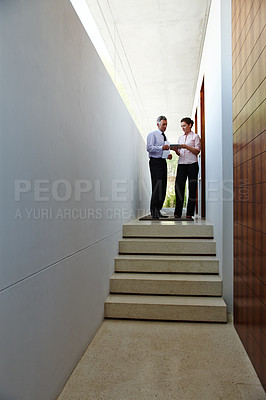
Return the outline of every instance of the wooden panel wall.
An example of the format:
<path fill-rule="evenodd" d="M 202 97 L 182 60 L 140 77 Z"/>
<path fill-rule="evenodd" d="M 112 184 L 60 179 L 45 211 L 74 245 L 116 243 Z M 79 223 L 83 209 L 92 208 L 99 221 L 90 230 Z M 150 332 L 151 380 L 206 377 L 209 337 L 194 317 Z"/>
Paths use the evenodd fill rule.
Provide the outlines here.
<path fill-rule="evenodd" d="M 233 85 L 233 133 L 234 155 L 234 313 L 235 326 L 249 356 L 265 389 L 266 386 L 265 372 L 266 352 L 266 320 L 265 305 L 266 301 L 265 288 L 266 265 L 265 260 L 265 205 L 266 185 L 265 152 L 266 144 L 265 133 L 266 105 L 265 101 L 266 85 L 266 55 L 265 51 L 266 37 L 265 23 L 266 19 L 266 0 L 232 0 L 232 41 Z"/>

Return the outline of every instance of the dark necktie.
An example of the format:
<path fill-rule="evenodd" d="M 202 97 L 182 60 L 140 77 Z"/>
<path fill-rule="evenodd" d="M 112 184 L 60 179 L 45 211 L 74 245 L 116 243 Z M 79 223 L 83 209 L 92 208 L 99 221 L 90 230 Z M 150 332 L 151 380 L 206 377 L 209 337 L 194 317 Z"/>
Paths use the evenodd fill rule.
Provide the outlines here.
<path fill-rule="evenodd" d="M 162 132 L 163 138 L 164 136 L 164 141 L 167 141 L 166 137 L 164 133 L 165 132 Z"/>

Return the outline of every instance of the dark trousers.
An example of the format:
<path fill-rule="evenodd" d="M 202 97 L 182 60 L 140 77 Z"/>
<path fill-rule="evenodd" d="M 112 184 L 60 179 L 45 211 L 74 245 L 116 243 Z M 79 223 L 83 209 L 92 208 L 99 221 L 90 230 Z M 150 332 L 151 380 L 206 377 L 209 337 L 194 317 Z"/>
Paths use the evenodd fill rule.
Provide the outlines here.
<path fill-rule="evenodd" d="M 150 158 L 149 164 L 150 168 L 151 179 L 152 185 L 152 194 L 151 199 L 150 206 L 151 214 L 155 210 L 161 210 L 165 199 L 167 183 L 167 164 L 165 159 L 159 158 Z"/>
<path fill-rule="evenodd" d="M 176 202 L 176 206 L 174 214 L 179 217 L 182 215 L 182 211 L 184 200 L 185 185 L 188 177 L 189 185 L 189 194 L 188 198 L 186 215 L 190 216 L 194 216 L 196 198 L 197 184 L 199 167 L 197 162 L 192 164 L 178 164 L 175 186 Z"/>

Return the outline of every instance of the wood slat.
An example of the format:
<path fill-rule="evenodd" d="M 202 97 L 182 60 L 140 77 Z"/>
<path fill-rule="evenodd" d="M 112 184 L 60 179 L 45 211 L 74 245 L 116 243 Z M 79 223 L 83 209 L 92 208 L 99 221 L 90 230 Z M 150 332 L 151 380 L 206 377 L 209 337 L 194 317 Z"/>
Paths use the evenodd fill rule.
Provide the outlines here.
<path fill-rule="evenodd" d="M 264 266 L 262 254 L 263 253 L 251 246 L 247 243 L 235 237 L 235 246 L 236 244 L 235 253 L 235 258 L 244 265 L 251 270 L 251 271 L 264 285 L 266 282 L 266 272 L 263 266 Z M 244 228 L 239 224 L 239 233 Z M 237 224 L 235 224 L 235 229 Z"/>
<path fill-rule="evenodd" d="M 262 275 L 260 277 L 256 276 L 253 272 L 253 269 L 251 265 L 249 267 L 240 262 L 236 257 L 234 261 L 235 263 L 235 274 L 240 276 L 241 278 L 249 287 L 252 291 L 254 296 L 258 297 L 264 305 L 266 301 L 265 296 L 265 292 L 263 289 L 263 284 Z M 258 271 L 258 273 L 260 272 L 262 273 L 262 271 Z"/>
<path fill-rule="evenodd" d="M 251 115 L 250 114 L 244 124 L 241 125 L 238 130 L 233 133 L 233 148 L 235 154 L 237 152 L 248 143 L 259 135 L 264 132 L 266 119 L 266 104 L 265 100 Z"/>
<path fill-rule="evenodd" d="M 235 67 L 232 72 L 233 76 L 233 98 L 235 98 L 235 96 L 238 92 L 245 81 L 251 70 L 265 49 L 266 37 L 266 28 L 264 28 L 259 37 L 257 41 L 253 47 L 249 55 L 243 62 L 239 70 L 238 71 Z"/>
<path fill-rule="evenodd" d="M 243 5 L 243 1 L 237 0 L 236 0 L 232 2 L 232 21 L 234 21 L 234 23 L 232 27 L 232 36 L 234 37 L 237 36 L 233 33 L 235 33 L 236 26 L 236 23 L 238 20 L 241 10 L 241 9 Z"/>
<path fill-rule="evenodd" d="M 234 324 L 265 389 L 265 334 L 263 330 L 266 325 L 265 303 L 266 303 L 264 286 L 266 281 L 265 257 L 263 253 L 266 243 L 265 228 L 263 222 L 265 218 L 265 205 L 266 185 L 264 172 L 266 167 L 265 154 L 265 138 L 266 112 L 265 101 L 266 83 L 265 79 L 266 73 L 265 53 L 266 33 L 265 27 L 266 9 L 266 2 L 261 0 L 248 1 L 232 0 L 232 31 L 233 67 L 232 71 L 233 99 L 233 128 L 234 190 Z"/>
<path fill-rule="evenodd" d="M 255 185 L 257 184 L 246 185 L 245 187 L 241 186 L 237 186 L 237 182 L 233 182 L 235 183 L 234 190 L 234 198 L 235 202 L 240 202 L 244 201 L 244 202 L 248 201 L 252 203 L 262 203 L 262 197 L 263 183 Z"/>
<path fill-rule="evenodd" d="M 243 246 L 247 245 L 252 247 L 261 252 L 263 252 L 263 234 L 262 230 L 258 231 L 260 230 L 253 229 L 249 227 L 241 225 L 239 225 L 239 230 L 238 237 L 237 239 L 241 241 Z M 251 264 L 252 266 L 252 261 Z"/>
<path fill-rule="evenodd" d="M 265 322 L 264 311 L 263 313 L 264 308 L 264 304 L 261 300 L 253 291 L 250 287 L 248 283 L 245 281 L 241 275 L 242 270 L 241 270 L 237 279 L 237 271 L 235 275 L 237 280 L 240 287 L 239 293 L 238 297 L 245 306 L 246 308 L 246 315 L 245 322 L 249 327 L 254 337 L 258 344 L 262 344 L 263 340 L 263 330 L 258 328 Z M 262 351 L 262 345 L 261 348 Z"/>
<path fill-rule="evenodd" d="M 260 346 L 249 327 L 245 320 L 247 312 L 246 305 L 240 300 L 242 299 L 237 299 L 235 309 L 235 316 L 238 322 L 235 323 L 235 326 L 238 333 L 252 362 L 260 378 L 262 383 L 265 388 L 266 384 L 264 370 L 264 366 L 266 361 L 265 350 L 265 340 L 263 348 Z"/>
<path fill-rule="evenodd" d="M 234 154 L 234 166 L 236 167 L 241 164 L 265 152 L 266 141 L 265 138 L 265 132 L 258 136 L 253 140 L 246 144 L 239 150 Z"/>
<path fill-rule="evenodd" d="M 255 88 L 254 89 L 253 94 L 250 98 L 246 99 L 245 107 L 240 108 L 237 103 L 237 105 L 234 104 L 234 109 L 236 109 L 238 114 L 234 115 L 233 113 L 233 131 L 235 131 L 241 127 L 247 121 L 249 117 L 265 100 L 266 82 L 266 78 L 259 87 Z"/>
<path fill-rule="evenodd" d="M 242 109 L 246 103 L 247 99 L 251 98 L 256 88 L 260 86 L 264 80 L 266 75 L 266 65 L 265 61 L 266 55 L 266 49 L 264 46 L 264 50 L 251 69 L 244 78 L 245 78 L 240 88 L 235 93 L 233 96 L 233 115 L 236 116 L 238 110 L 235 108 L 237 104 L 238 109 Z M 247 71 L 242 70 L 243 74 Z"/>
<path fill-rule="evenodd" d="M 252 40 L 255 35 L 258 38 L 261 31 L 261 27 L 264 23 L 263 19 L 262 4 L 262 0 L 253 0 L 253 7 L 248 7 L 248 3 L 245 1 L 243 6 L 241 10 L 241 14 L 238 22 L 239 26 L 238 31 L 235 33 L 239 35 L 238 36 L 235 47 L 232 51 L 233 61 L 233 68 L 240 54 L 244 51 L 244 53 L 251 52 L 252 48 L 249 46 L 249 36 Z"/>

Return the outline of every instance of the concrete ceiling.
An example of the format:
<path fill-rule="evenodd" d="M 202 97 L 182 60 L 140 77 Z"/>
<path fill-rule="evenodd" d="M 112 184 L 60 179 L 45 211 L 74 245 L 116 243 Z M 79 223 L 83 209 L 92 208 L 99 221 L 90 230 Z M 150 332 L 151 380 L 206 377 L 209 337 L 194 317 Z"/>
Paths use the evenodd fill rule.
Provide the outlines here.
<path fill-rule="evenodd" d="M 192 109 L 206 27 L 208 18 L 211 0 L 85 0 L 96 23 L 107 48 L 114 67 L 114 78 L 131 104 L 131 110 L 144 136 L 150 131 L 156 129 L 156 120 L 159 115 L 166 115 L 168 119 L 167 137 L 173 142 L 180 133 L 180 119 L 185 116 L 191 116 Z"/>

